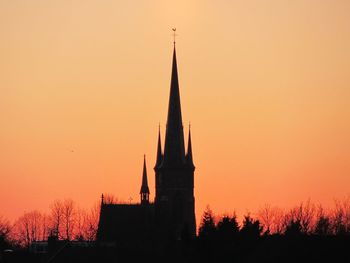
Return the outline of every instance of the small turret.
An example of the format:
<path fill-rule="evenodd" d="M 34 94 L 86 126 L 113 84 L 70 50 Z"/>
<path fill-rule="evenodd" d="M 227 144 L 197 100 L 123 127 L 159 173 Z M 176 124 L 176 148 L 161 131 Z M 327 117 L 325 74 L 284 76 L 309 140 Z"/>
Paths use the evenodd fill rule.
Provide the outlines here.
<path fill-rule="evenodd" d="M 140 191 L 141 204 L 149 204 L 149 195 L 150 193 L 148 185 L 147 174 L 146 163 L 145 154 L 144 157 L 143 172 L 142 179 L 142 183 Z"/>

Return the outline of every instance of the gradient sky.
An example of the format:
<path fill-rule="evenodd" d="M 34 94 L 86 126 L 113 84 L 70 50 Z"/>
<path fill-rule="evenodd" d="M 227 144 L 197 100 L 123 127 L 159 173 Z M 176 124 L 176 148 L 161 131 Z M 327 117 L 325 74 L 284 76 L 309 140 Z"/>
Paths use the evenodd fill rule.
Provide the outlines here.
<path fill-rule="evenodd" d="M 188 133 L 187 125 L 191 121 L 194 159 L 196 165 L 195 180 L 196 211 L 198 220 L 207 204 L 217 213 L 255 211 L 266 203 L 283 207 L 288 207 L 310 198 L 313 202 L 331 205 L 334 199 L 350 194 L 350 0 L 278 0 L 152 1 L 146 0 L 130 1 L 0 0 L 0 214 L 13 220 L 25 211 L 36 209 L 46 211 L 53 200 L 70 197 L 83 207 L 89 207 L 100 198 L 101 193 L 112 193 L 122 200 L 139 201 L 138 193 L 141 181 L 143 154 L 147 156 L 148 173 L 152 200 L 154 196 L 154 172 L 158 122 L 164 136 L 170 81 L 172 46 L 171 27 L 177 27 L 177 53 L 185 137 Z"/>

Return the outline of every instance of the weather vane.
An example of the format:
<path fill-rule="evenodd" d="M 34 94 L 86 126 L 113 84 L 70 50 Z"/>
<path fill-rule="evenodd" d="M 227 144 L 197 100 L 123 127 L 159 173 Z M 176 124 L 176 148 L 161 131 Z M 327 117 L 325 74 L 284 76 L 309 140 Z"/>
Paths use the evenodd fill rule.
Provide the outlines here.
<path fill-rule="evenodd" d="M 176 40 L 175 42 L 177 34 L 176 33 L 176 28 L 172 28 L 174 41 L 174 46 L 176 42 Z"/>

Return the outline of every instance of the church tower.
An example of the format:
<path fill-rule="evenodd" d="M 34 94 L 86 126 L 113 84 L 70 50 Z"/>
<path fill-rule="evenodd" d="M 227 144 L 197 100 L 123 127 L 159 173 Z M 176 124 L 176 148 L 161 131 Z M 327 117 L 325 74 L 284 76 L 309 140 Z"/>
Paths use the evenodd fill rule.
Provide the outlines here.
<path fill-rule="evenodd" d="M 188 237 L 194 237 L 196 233 L 195 212 L 194 183 L 194 175 L 195 167 L 193 163 L 191 136 L 189 131 L 187 154 L 185 148 L 183 128 L 178 77 L 175 43 L 174 44 L 171 80 L 169 101 L 164 148 L 164 152 L 162 153 L 160 130 L 158 133 L 158 142 L 156 164 L 154 168 L 156 185 L 155 208 L 156 223 L 159 228 L 160 234 L 167 238 L 180 239 L 185 235 Z"/>

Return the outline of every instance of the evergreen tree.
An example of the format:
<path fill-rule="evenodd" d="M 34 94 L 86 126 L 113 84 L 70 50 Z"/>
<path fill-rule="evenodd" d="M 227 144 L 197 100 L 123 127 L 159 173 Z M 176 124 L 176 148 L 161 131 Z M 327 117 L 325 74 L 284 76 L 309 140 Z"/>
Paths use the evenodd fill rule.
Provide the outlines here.
<path fill-rule="evenodd" d="M 215 233 L 216 229 L 213 213 L 211 209 L 210 209 L 208 205 L 207 207 L 203 214 L 201 223 L 199 229 L 199 238 L 204 239 L 212 239 Z"/>
<path fill-rule="evenodd" d="M 258 238 L 260 235 L 263 229 L 263 228 L 260 223 L 259 220 L 255 220 L 248 215 L 247 214 L 244 218 L 243 225 L 240 232 L 244 238 Z"/>
<path fill-rule="evenodd" d="M 231 242 L 236 239 L 237 236 L 239 232 L 239 225 L 237 221 L 236 215 L 235 215 L 231 217 L 227 216 L 223 216 L 217 225 L 217 231 L 218 239 L 223 242 Z"/>

